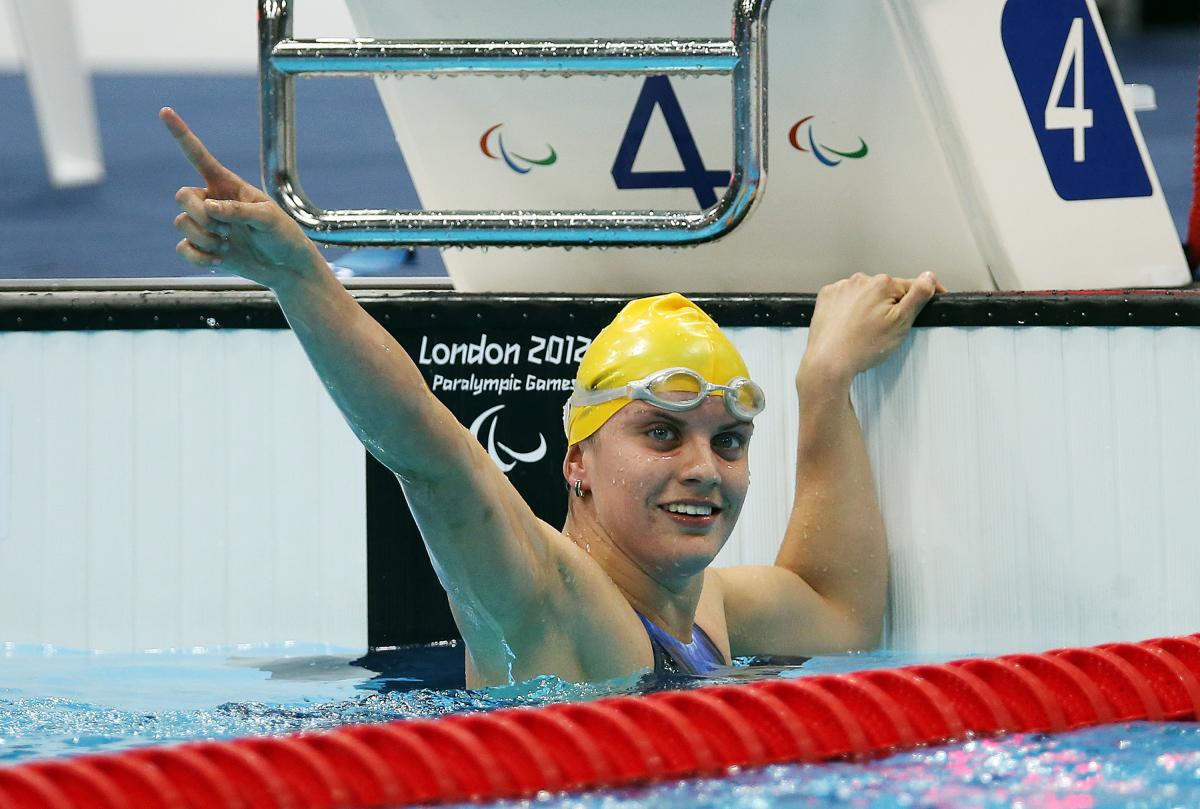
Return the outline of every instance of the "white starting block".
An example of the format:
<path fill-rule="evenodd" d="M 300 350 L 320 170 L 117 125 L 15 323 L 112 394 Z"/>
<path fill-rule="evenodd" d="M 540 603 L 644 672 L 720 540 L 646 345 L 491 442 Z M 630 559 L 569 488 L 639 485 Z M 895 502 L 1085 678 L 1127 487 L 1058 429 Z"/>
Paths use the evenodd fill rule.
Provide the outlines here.
<path fill-rule="evenodd" d="M 1086 288 L 1182 285 L 1190 280 L 1182 250 L 1093 0 L 983 0 L 949 3 L 932 0 L 776 0 L 769 12 L 769 178 L 762 201 L 750 218 L 722 241 L 685 249 L 446 250 L 444 260 L 457 289 L 468 291 L 646 292 L 673 289 L 719 292 L 808 291 L 856 271 L 914 274 L 931 268 L 951 290 Z M 723 192 L 732 160 L 728 78 L 463 78 L 455 80 L 379 79 L 379 90 L 425 209 L 460 210 L 633 210 L 706 208 Z M 361 35 L 382 39 L 712 37 L 729 33 L 730 0 L 581 3 L 517 0 L 500 7 L 488 2 L 419 4 L 374 0 L 346 0 Z"/>
<path fill-rule="evenodd" d="M 57 187 L 91 185 L 103 180 L 105 171 L 92 92 L 87 71 L 82 62 L 70 0 L 12 0 L 22 44 L 27 83 L 32 98 L 50 182 Z"/>

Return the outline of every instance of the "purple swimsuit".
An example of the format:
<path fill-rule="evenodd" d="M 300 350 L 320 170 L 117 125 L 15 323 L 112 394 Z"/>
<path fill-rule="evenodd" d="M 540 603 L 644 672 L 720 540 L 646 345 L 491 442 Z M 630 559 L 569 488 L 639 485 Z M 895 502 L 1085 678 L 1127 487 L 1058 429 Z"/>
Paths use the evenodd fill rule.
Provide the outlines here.
<path fill-rule="evenodd" d="M 728 665 L 724 657 L 706 633 L 697 625 L 693 624 L 691 642 L 686 645 L 652 622 L 639 612 L 638 616 L 641 620 L 648 634 L 653 649 L 656 674 L 673 674 L 704 675 Z"/>

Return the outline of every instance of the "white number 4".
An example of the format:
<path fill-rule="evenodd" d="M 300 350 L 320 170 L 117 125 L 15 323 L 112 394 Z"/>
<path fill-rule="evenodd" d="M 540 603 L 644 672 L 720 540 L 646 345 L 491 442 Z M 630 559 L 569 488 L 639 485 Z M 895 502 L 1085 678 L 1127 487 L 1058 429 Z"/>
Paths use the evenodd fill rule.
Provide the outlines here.
<path fill-rule="evenodd" d="M 1075 18 L 1070 29 L 1045 110 L 1045 126 L 1047 130 L 1072 130 L 1074 135 L 1074 162 L 1085 162 L 1085 130 L 1092 128 L 1094 124 L 1093 110 L 1084 106 L 1084 53 L 1083 18 Z M 1068 75 L 1073 72 L 1073 104 L 1065 107 L 1062 102 Z"/>

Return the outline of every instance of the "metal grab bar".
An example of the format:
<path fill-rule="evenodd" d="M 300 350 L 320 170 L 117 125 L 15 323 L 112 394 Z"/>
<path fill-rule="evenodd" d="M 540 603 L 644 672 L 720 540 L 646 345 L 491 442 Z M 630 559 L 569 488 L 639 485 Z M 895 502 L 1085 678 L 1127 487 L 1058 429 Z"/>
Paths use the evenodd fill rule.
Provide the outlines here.
<path fill-rule="evenodd" d="M 272 49 L 272 65 L 278 71 L 289 74 L 322 74 L 349 75 L 363 72 L 362 61 L 370 61 L 372 73 L 432 73 L 506 75 L 553 74 L 631 75 L 651 73 L 685 72 L 689 75 L 732 73 L 738 58 L 733 44 L 727 40 L 699 40 L 688 42 L 687 65 L 680 67 L 680 43 L 676 40 L 645 40 L 634 42 L 617 42 L 597 40 L 556 42 L 536 41 L 512 41 L 486 42 L 462 40 L 442 43 L 382 41 L 362 39 L 346 41 L 323 40 L 316 44 L 306 41 L 282 41 Z"/>
<path fill-rule="evenodd" d="M 340 245 L 435 246 L 681 246 L 711 241 L 730 233 L 754 207 L 766 180 L 767 97 L 766 56 L 767 15 L 771 0 L 734 0 L 733 39 L 688 41 L 657 39 L 622 41 L 588 40 L 540 41 L 292 40 L 291 0 L 259 0 L 262 183 L 267 192 L 317 241 Z M 714 205 L 702 211 L 473 211 L 323 210 L 310 202 L 298 179 L 295 156 L 295 114 L 293 78 L 298 75 L 345 75 L 384 73 L 476 75 L 692 75 L 733 74 L 734 169 L 729 187 Z"/>

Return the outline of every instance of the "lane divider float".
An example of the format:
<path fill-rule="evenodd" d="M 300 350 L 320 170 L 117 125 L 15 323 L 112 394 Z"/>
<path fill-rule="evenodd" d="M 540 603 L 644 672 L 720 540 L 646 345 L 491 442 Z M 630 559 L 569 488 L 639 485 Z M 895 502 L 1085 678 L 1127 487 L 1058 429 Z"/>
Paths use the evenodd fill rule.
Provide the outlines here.
<path fill-rule="evenodd" d="M 1195 720 L 1200 714 L 1200 635 L 929 665 L 765 681 L 544 706 L 346 727 L 279 737 L 196 742 L 0 767 L 0 809 L 346 809 L 531 797 L 538 793 L 621 787 L 668 779 L 722 775 L 733 768 L 880 756 L 915 747 L 1012 732 L 1059 732 L 1100 724 L 1138 720 Z"/>

